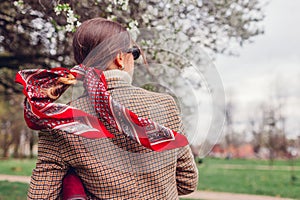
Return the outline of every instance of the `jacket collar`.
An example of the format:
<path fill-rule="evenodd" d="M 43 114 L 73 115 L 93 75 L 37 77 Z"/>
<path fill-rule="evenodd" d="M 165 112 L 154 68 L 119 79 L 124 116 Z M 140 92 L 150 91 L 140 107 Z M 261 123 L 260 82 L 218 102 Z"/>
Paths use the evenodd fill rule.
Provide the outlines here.
<path fill-rule="evenodd" d="M 108 70 L 103 72 L 106 79 L 108 91 L 109 90 L 123 87 L 127 87 L 131 86 L 132 79 L 130 75 L 127 72 L 119 70 L 115 69 L 117 70 Z"/>

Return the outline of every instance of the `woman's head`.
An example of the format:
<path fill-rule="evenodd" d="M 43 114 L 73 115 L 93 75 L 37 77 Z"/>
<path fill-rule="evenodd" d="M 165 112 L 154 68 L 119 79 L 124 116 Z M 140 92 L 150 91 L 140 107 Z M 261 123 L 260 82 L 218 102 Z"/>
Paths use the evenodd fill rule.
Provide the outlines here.
<path fill-rule="evenodd" d="M 73 41 L 74 57 L 77 64 L 83 63 L 89 67 L 105 67 L 116 57 L 118 53 L 125 50 L 129 48 L 131 44 L 131 40 L 129 34 L 123 26 L 116 22 L 115 22 L 101 18 L 95 18 L 86 21 L 81 24 L 78 28 L 74 36 Z"/>

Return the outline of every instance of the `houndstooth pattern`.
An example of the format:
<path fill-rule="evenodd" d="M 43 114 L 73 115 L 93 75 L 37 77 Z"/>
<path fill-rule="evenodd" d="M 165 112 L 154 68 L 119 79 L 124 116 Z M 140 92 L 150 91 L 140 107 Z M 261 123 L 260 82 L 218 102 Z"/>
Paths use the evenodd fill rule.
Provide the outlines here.
<path fill-rule="evenodd" d="M 108 138 L 104 138 L 92 140 L 61 132 L 43 132 L 39 133 L 38 156 L 36 167 L 33 171 L 31 179 L 30 188 L 28 192 L 28 199 L 59 199 L 61 194 L 62 179 L 70 167 L 73 167 L 82 180 L 87 191 L 88 199 L 114 199 L 119 200 L 123 199 L 168 200 L 174 200 L 178 199 L 178 195 L 188 194 L 195 190 L 198 182 L 198 173 L 189 146 L 162 152 L 155 152 L 140 145 L 133 140 L 118 132 L 110 125 L 105 123 L 108 130 L 116 136 L 112 139 Z M 126 107 L 134 112 L 140 117 L 148 118 L 156 122 L 176 131 L 181 132 L 181 122 L 176 104 L 171 96 L 164 94 L 160 94 L 147 91 L 140 88 L 136 88 L 117 78 L 112 78 L 107 80 L 108 90 L 114 99 Z M 89 102 L 89 98 L 84 96 L 72 102 L 72 105 L 91 114 L 96 115 L 93 107 Z"/>

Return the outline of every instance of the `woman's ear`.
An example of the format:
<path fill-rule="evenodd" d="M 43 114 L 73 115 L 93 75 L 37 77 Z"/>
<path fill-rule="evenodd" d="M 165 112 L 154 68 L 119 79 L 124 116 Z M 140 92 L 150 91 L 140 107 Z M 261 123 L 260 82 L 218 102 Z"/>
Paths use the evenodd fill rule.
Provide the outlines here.
<path fill-rule="evenodd" d="M 121 52 L 119 53 L 118 53 L 114 61 L 117 67 L 123 69 L 124 69 L 124 62 L 123 53 Z"/>

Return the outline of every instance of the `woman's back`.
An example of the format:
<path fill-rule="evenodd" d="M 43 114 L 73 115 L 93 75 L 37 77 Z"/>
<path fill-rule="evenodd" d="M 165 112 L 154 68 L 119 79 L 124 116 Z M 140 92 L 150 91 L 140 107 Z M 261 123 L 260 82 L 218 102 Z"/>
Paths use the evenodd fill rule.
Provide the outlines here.
<path fill-rule="evenodd" d="M 104 138 L 93 140 L 60 132 L 52 133 L 40 133 L 39 142 L 43 143 L 43 147 L 48 146 L 50 147 L 55 145 L 58 149 L 52 149 L 39 156 L 60 160 L 62 169 L 74 168 L 76 172 L 81 178 L 86 189 L 89 199 L 178 199 L 178 190 L 180 194 L 189 193 L 194 190 L 197 183 L 197 172 L 192 160 L 193 158 L 188 147 L 179 148 L 162 152 L 157 152 L 147 149 L 123 134 L 119 133 L 113 128 L 106 124 L 109 131 L 116 136 L 113 138 Z M 148 117 L 157 121 L 163 125 L 174 130 L 179 131 L 180 127 L 180 121 L 174 100 L 168 95 L 149 92 L 140 88 L 134 87 L 117 77 L 107 78 L 108 90 L 115 100 L 134 111 L 139 117 Z M 91 104 L 87 96 L 74 100 L 71 105 L 91 114 L 96 115 Z M 55 180 L 48 180 L 45 185 L 50 185 L 59 187 L 59 184 L 54 184 Z M 60 190 L 49 188 L 53 196 Z M 33 173 L 33 181 L 38 178 Z M 42 187 L 35 185 L 31 185 L 31 187 Z M 58 150 L 61 154 L 56 154 Z M 51 194 L 46 198 L 51 198 Z"/>

